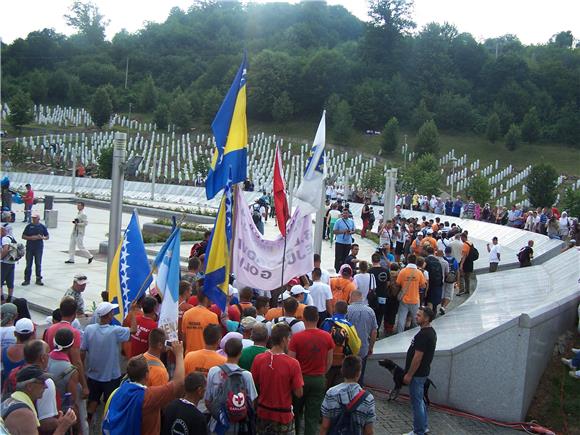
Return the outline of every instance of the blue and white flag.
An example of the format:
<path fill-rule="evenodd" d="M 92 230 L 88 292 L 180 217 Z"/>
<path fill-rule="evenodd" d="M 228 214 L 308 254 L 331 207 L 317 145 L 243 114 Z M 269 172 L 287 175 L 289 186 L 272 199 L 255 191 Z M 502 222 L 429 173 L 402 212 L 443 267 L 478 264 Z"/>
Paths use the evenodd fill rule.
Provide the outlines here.
<path fill-rule="evenodd" d="M 162 297 L 162 301 L 159 314 L 158 327 L 165 330 L 168 340 L 173 341 L 178 341 L 178 301 L 180 277 L 180 228 L 176 228 L 161 249 L 154 261 L 154 268 L 157 269 L 156 285 Z"/>
<path fill-rule="evenodd" d="M 310 154 L 306 169 L 302 180 L 296 192 L 295 196 L 298 200 L 301 211 L 306 214 L 315 213 L 323 206 L 324 181 L 326 174 L 324 154 L 325 140 L 325 110 L 323 112 Z"/>

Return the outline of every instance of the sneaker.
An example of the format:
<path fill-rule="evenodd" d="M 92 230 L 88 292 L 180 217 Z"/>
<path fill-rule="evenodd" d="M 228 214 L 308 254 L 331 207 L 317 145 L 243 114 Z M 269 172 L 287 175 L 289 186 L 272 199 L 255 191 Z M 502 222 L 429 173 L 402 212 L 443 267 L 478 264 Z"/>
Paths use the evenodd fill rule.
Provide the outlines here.
<path fill-rule="evenodd" d="M 457 293 L 456 296 L 462 296 L 466 294 L 466 293 L 465 291 L 461 291 Z"/>
<path fill-rule="evenodd" d="M 580 370 L 576 370 L 578 371 L 569 371 L 569 376 L 576 379 L 580 379 Z"/>
<path fill-rule="evenodd" d="M 95 257 L 92 257 L 88 259 L 88 264 L 91 264 L 94 258 Z"/>
<path fill-rule="evenodd" d="M 439 310 L 439 314 L 441 315 L 445 315 L 446 313 L 446 311 L 444 307 L 440 307 Z"/>
<path fill-rule="evenodd" d="M 563 364 L 571 369 L 576 369 L 576 367 L 572 364 L 572 360 L 571 359 L 561 358 L 561 361 Z"/>
<path fill-rule="evenodd" d="M 24 281 L 20 284 L 23 286 L 27 286 L 30 285 L 30 281 Z"/>
<path fill-rule="evenodd" d="M 75 262 L 71 260 L 67 260 L 66 262 L 65 260 L 65 264 L 74 264 Z"/>
<path fill-rule="evenodd" d="M 571 351 L 575 354 L 576 354 L 580 353 L 580 348 L 572 348 Z"/>
<path fill-rule="evenodd" d="M 39 286 L 44 286 L 44 282 L 43 284 L 42 280 L 36 280 L 35 284 Z"/>

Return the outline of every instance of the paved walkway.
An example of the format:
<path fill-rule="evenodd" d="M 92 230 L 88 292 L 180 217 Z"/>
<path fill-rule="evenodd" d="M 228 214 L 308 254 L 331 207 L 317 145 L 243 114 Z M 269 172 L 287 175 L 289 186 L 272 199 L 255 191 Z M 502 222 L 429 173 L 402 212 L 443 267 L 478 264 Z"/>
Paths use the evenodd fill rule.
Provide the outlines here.
<path fill-rule="evenodd" d="M 75 265 L 63 264 L 68 258 L 68 246 L 71 229 L 70 223 L 76 214 L 76 205 L 58 203 L 54 206 L 59 212 L 57 228 L 49 229 L 51 239 L 46 242 L 43 260 L 43 273 L 45 286 L 41 287 L 33 284 L 26 287 L 21 286 L 25 262 L 21 261 L 16 268 L 16 279 L 15 295 L 26 298 L 37 307 L 33 312 L 33 320 L 39 323 L 45 318 L 41 311 L 51 311 L 58 306 L 60 300 L 66 289 L 71 285 L 73 275 L 78 272 L 86 273 L 89 279 L 84 295 L 86 306 L 88 310 L 100 302 L 100 292 L 106 288 L 106 257 L 96 255 L 92 264 L 88 265 L 86 259 L 77 257 Z M 396 434 L 409 432 L 412 427 L 412 414 L 407 401 L 387 402 L 384 393 L 373 391 L 377 401 L 377 422 L 375 434 Z M 430 415 L 430 427 L 433 434 L 507 434 L 515 431 L 431 410 Z M 87 207 L 86 212 L 89 219 L 85 240 L 86 247 L 95 254 L 98 252 L 99 243 L 107 239 L 109 214 L 108 210 Z M 322 266 L 327 269 L 333 269 L 334 251 L 328 241 L 323 241 Z M 375 249 L 375 243 L 356 237 L 360 247 L 359 258 L 369 260 Z M 21 206 L 16 206 L 17 222 L 13 225 L 15 237 L 20 238 L 25 224 L 18 221 L 22 220 Z M 266 237 L 273 237 L 279 232 L 270 218 L 265 226 Z M 187 256 L 192 242 L 182 243 L 181 256 Z M 129 223 L 130 214 L 123 214 L 123 227 Z M 140 219 L 141 224 L 154 220 L 143 215 Z M 462 298 L 455 298 L 454 305 L 462 302 Z M 151 249 L 156 250 L 160 246 L 150 245 Z"/>

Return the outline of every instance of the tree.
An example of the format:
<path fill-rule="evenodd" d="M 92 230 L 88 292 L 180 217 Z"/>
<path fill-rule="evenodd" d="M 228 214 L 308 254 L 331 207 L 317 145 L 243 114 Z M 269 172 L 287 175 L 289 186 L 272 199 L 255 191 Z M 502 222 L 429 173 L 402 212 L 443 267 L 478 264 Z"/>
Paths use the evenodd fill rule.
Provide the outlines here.
<path fill-rule="evenodd" d="M 573 216 L 577 217 L 580 216 L 580 190 L 574 190 L 569 187 L 565 191 L 563 199 L 562 197 L 561 209 L 567 211 L 569 216 Z"/>
<path fill-rule="evenodd" d="M 34 70 L 28 77 L 28 89 L 31 99 L 36 103 L 44 103 L 46 100 L 48 92 L 48 88 L 46 75 L 38 70 Z"/>
<path fill-rule="evenodd" d="M 197 160 L 193 161 L 193 172 L 199 174 L 200 177 L 203 178 L 207 177 L 208 171 L 209 171 L 210 163 L 209 159 L 206 155 L 202 154 L 201 154 L 197 156 Z"/>
<path fill-rule="evenodd" d="M 426 101 L 422 98 L 417 108 L 413 111 L 412 118 L 412 126 L 417 129 L 421 127 L 425 122 L 433 120 L 433 113 L 428 110 Z"/>
<path fill-rule="evenodd" d="M 382 133 L 381 145 L 384 152 L 392 154 L 396 151 L 398 147 L 399 137 L 399 125 L 398 121 L 396 117 L 392 117 L 387 123 Z"/>
<path fill-rule="evenodd" d="M 275 99 L 272 108 L 272 117 L 275 121 L 280 122 L 285 122 L 290 119 L 294 112 L 294 106 L 287 92 L 283 91 L 280 96 Z"/>
<path fill-rule="evenodd" d="M 534 166 L 532 168 L 526 182 L 528 198 L 532 206 L 537 207 L 549 207 L 554 204 L 557 196 L 557 181 L 558 175 L 554 167 L 549 164 L 542 163 Z"/>
<path fill-rule="evenodd" d="M 508 150 L 513 151 L 517 148 L 521 139 L 521 131 L 519 127 L 515 124 L 511 124 L 509 129 L 505 136 L 505 144 Z"/>
<path fill-rule="evenodd" d="M 368 171 L 363 174 L 361 181 L 361 185 L 363 189 L 369 189 L 381 192 L 385 189 L 386 182 L 385 175 L 384 171 L 382 166 L 375 166 Z"/>
<path fill-rule="evenodd" d="M 419 130 L 417 137 L 417 142 L 415 147 L 415 151 L 420 155 L 429 153 L 434 155 L 438 155 L 439 145 L 439 139 L 438 130 L 436 125 L 434 121 L 426 121 Z"/>
<path fill-rule="evenodd" d="M 172 123 L 176 125 L 179 130 L 184 131 L 188 131 L 191 127 L 192 123 L 191 106 L 189 100 L 185 94 L 180 93 L 173 102 L 170 107 L 170 119 Z"/>
<path fill-rule="evenodd" d="M 471 103 L 467 97 L 449 92 L 445 92 L 437 99 L 436 106 L 436 111 L 435 118 L 438 126 L 442 129 L 449 129 L 457 131 L 470 131 L 474 122 L 474 113 Z"/>
<path fill-rule="evenodd" d="M 487 177 L 481 175 L 477 175 L 470 180 L 470 183 L 466 190 L 467 195 L 473 197 L 474 201 L 482 206 L 489 201 L 491 194 L 491 188 L 488 181 Z"/>
<path fill-rule="evenodd" d="M 574 37 L 571 31 L 563 31 L 556 34 L 552 37 L 550 42 L 557 47 L 562 48 L 566 48 L 570 49 L 572 46 L 574 41 Z"/>
<path fill-rule="evenodd" d="M 353 134 L 353 119 L 351 113 L 349 104 L 346 101 L 342 100 L 336 105 L 336 111 L 332 117 L 334 121 L 330 128 L 334 138 L 337 143 L 346 144 Z"/>
<path fill-rule="evenodd" d="M 205 122 L 211 123 L 219 109 L 223 97 L 215 87 L 213 87 L 205 94 L 203 98 L 202 109 L 202 116 Z"/>
<path fill-rule="evenodd" d="M 528 143 L 532 143 L 537 141 L 540 135 L 541 124 L 536 108 L 532 107 L 526 114 L 523 120 L 521 129 L 522 139 Z"/>
<path fill-rule="evenodd" d="M 500 131 L 501 133 L 500 124 L 500 120 L 498 114 L 494 112 L 488 117 L 486 131 L 486 136 L 489 141 L 493 143 L 500 137 Z"/>
<path fill-rule="evenodd" d="M 25 162 L 27 157 L 30 152 L 30 149 L 22 144 L 23 143 L 18 143 L 14 142 L 11 146 L 8 154 L 11 162 L 15 167 Z"/>
<path fill-rule="evenodd" d="M 111 179 L 112 173 L 113 151 L 113 147 L 108 147 L 103 149 L 97 159 L 98 167 L 98 174 L 99 178 Z"/>
<path fill-rule="evenodd" d="M 169 121 L 169 110 L 166 104 L 159 104 L 155 110 L 153 120 L 156 125 L 158 129 L 166 129 Z"/>
<path fill-rule="evenodd" d="M 67 25 L 76 28 L 78 32 L 86 38 L 89 43 L 94 44 L 98 44 L 103 42 L 105 38 L 105 30 L 109 22 L 99 11 L 98 7 L 94 3 L 90 2 L 84 3 L 76 0 L 70 8 L 70 14 L 65 14 L 64 17 Z"/>
<path fill-rule="evenodd" d="M 112 104 L 109 94 L 105 87 L 99 87 L 94 94 L 90 106 L 90 114 L 94 123 L 98 128 L 102 128 L 110 120 L 113 111 Z"/>
<path fill-rule="evenodd" d="M 22 131 L 22 126 L 30 122 L 34 119 L 33 110 L 33 103 L 28 94 L 19 91 L 10 101 L 9 105 L 10 109 L 10 113 L 8 116 L 8 121 L 20 134 Z"/>
<path fill-rule="evenodd" d="M 401 187 L 403 191 L 410 192 L 417 192 L 423 195 L 439 195 L 442 177 L 438 160 L 431 154 L 425 154 L 418 157 L 414 162 L 407 166 L 407 169 L 401 174 Z"/>
<path fill-rule="evenodd" d="M 137 103 L 137 107 L 138 111 L 145 113 L 149 113 L 154 112 L 157 104 L 158 97 L 158 93 L 153 79 L 151 75 L 148 75 L 142 83 L 138 97 Z"/>
<path fill-rule="evenodd" d="M 412 19 L 412 11 L 414 4 L 414 0 L 371 0 L 369 3 L 369 15 L 374 26 L 379 27 L 391 35 L 396 35 L 407 32 L 416 27 Z"/>

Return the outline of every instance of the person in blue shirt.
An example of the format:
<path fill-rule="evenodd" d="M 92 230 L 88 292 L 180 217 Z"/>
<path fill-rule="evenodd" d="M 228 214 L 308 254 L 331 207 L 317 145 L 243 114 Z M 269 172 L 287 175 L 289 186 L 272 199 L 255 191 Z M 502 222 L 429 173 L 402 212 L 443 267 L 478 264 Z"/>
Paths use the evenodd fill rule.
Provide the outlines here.
<path fill-rule="evenodd" d="M 334 266 L 336 271 L 338 272 L 345 259 L 348 255 L 351 249 L 351 246 L 354 240 L 352 236 L 355 232 L 355 223 L 349 216 L 349 210 L 344 207 L 340 218 L 335 223 L 333 231 L 335 235 L 335 261 Z"/>
<path fill-rule="evenodd" d="M 459 217 L 461 213 L 461 210 L 463 206 L 463 203 L 460 196 L 457 196 L 457 198 L 453 204 L 452 215 L 456 217 Z"/>
<path fill-rule="evenodd" d="M 49 240 L 49 235 L 46 226 L 40 223 L 40 215 L 37 213 L 32 213 L 32 222 L 26 225 L 22 234 L 22 238 L 27 241 L 26 246 L 26 266 L 24 274 L 24 282 L 22 282 L 23 287 L 30 284 L 33 260 L 35 264 L 36 285 L 44 285 L 42 281 L 41 264 L 42 263 L 43 247 L 44 240 Z"/>

